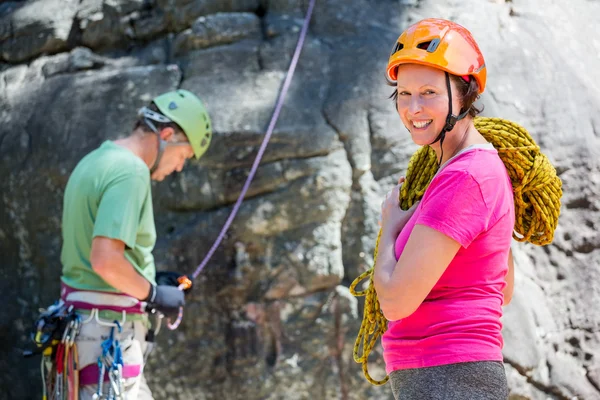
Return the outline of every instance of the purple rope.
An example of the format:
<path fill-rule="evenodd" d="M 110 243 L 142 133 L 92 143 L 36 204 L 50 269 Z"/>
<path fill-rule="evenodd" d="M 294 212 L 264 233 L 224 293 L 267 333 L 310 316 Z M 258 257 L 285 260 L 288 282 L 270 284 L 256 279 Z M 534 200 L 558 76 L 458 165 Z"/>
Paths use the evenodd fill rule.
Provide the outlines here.
<path fill-rule="evenodd" d="M 276 106 L 266 133 L 253 164 L 249 175 L 235 204 L 231 212 L 218 237 L 205 257 L 191 276 L 195 279 L 206 265 L 222 241 L 241 205 L 253 179 L 274 129 L 281 110 L 295 70 L 305 38 L 308 28 L 314 6 L 315 0 L 310 0 L 309 5 L 305 19 L 292 60 L 289 67 L 284 84 L 277 101 Z"/>
<path fill-rule="evenodd" d="M 307 12 L 294 54 L 292 59 L 281 91 L 277 101 L 276 106 L 264 138 L 253 164 L 249 175 L 235 204 L 227 220 L 221 230 L 217 238 L 203 260 L 198 266 L 192 275 L 192 279 L 195 279 L 205 267 L 222 241 L 241 205 L 257 170 L 273 131 L 277 121 L 298 62 L 299 57 L 304 43 L 314 6 L 316 0 L 310 0 Z M 181 308 L 177 319 L 173 324 L 167 323 L 169 329 L 174 330 L 179 326 L 183 316 L 183 311 Z"/>

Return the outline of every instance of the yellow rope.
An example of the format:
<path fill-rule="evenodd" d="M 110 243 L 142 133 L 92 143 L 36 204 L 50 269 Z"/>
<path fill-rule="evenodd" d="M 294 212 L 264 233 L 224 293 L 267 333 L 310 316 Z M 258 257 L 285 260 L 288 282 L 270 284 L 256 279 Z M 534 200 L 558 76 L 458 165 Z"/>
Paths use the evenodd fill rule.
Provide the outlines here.
<path fill-rule="evenodd" d="M 536 245 L 545 245 L 551 243 L 558 221 L 562 191 L 562 184 L 554 168 L 526 130 L 513 122 L 498 118 L 476 117 L 474 123 L 476 128 L 488 142 L 492 143 L 504 163 L 510 177 L 514 193 L 515 213 L 515 224 L 513 236 L 517 241 L 527 241 Z M 365 296 L 364 312 L 363 319 L 353 351 L 355 361 L 361 364 L 366 379 L 374 385 L 383 385 L 389 380 L 388 376 L 381 380 L 375 380 L 368 373 L 368 357 L 376 342 L 387 329 L 387 321 L 380 309 L 373 283 L 373 267 L 356 278 L 350 286 L 350 292 L 356 297 Z M 416 202 L 421 199 L 427 187 L 437 171 L 437 159 L 434 150 L 427 146 L 423 146 L 411 157 L 407 168 L 406 179 L 401 188 L 399 202 L 402 209 L 407 210 Z M 369 277 L 369 287 L 361 292 L 356 290 L 357 284 Z M 377 258 L 377 251 L 381 234 L 380 230 L 375 247 L 374 256 L 374 264 Z"/>

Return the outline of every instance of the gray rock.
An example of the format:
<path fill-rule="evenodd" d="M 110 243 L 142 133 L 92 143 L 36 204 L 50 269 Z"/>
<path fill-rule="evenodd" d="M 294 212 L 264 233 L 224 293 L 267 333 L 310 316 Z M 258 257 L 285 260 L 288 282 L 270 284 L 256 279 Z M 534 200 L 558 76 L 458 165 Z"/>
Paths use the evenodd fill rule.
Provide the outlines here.
<path fill-rule="evenodd" d="M 112 63 L 112 60 L 106 58 L 95 54 L 89 49 L 82 47 L 74 48 L 70 53 L 61 53 L 50 59 L 48 61 L 42 68 L 43 73 L 46 78 L 63 73 L 69 73 L 92 69 L 97 69 Z"/>
<path fill-rule="evenodd" d="M 403 13 L 404 7 L 397 1 L 390 1 L 372 2 L 365 0 L 359 0 L 349 3 L 342 0 L 331 0 L 324 2 L 315 1 L 315 11 L 313 17 L 313 29 L 316 34 L 326 36 L 333 36 L 362 37 L 374 34 L 383 35 L 391 33 L 398 37 L 400 32 L 398 28 L 404 17 Z M 384 49 L 388 56 L 393 46 L 393 42 L 386 42 Z M 349 49 L 341 46 L 340 50 L 344 48 Z"/>
<path fill-rule="evenodd" d="M 260 64 L 259 55 L 260 42 L 255 40 L 242 40 L 242 41 L 228 45 L 192 51 L 176 58 L 179 65 L 184 72 L 186 77 L 201 76 L 211 75 L 212 76 L 224 75 L 223 79 L 230 75 L 238 75 L 246 76 L 250 74 L 257 73 L 262 69 Z"/>
<path fill-rule="evenodd" d="M 25 61 L 44 53 L 53 53 L 64 50 L 68 47 L 68 41 L 77 7 L 77 0 L 62 1 L 58 0 L 29 1 L 21 6 L 16 6 L 7 10 L 5 14 L 0 16 L 0 53 L 1 59 L 12 63 Z"/>
<path fill-rule="evenodd" d="M 131 27 L 131 34 L 129 30 L 125 31 L 138 40 L 146 40 L 153 39 L 168 30 L 168 20 L 166 14 L 163 10 L 154 8 L 156 9 L 137 11 L 129 15 L 127 19 Z"/>
<path fill-rule="evenodd" d="M 175 38 L 173 45 L 175 56 L 180 55 L 195 50 L 217 45 L 227 44 L 247 38 L 260 39 L 261 35 L 260 20 L 255 14 L 247 13 L 216 13 L 218 14 L 200 17 L 196 20 L 190 29 L 184 31 Z"/>
<path fill-rule="evenodd" d="M 85 46 L 95 50 L 102 50 L 113 47 L 122 48 L 131 45 L 135 39 L 146 39 L 167 29 L 166 16 L 158 10 L 145 8 L 144 2 L 135 0 L 122 2 L 114 0 L 107 1 L 99 0 L 83 0 L 77 15 L 78 26 L 81 43 Z"/>
<path fill-rule="evenodd" d="M 175 31 L 180 31 L 187 28 L 199 17 L 221 12 L 225 13 L 240 12 L 254 12 L 259 11 L 261 4 L 261 0 L 211 0 L 201 1 L 179 0 L 156 0 L 156 4 L 160 9 L 165 10 L 168 20 Z"/>
<path fill-rule="evenodd" d="M 505 345 L 504 353 L 505 359 L 509 361 L 513 366 L 518 366 L 519 370 L 524 371 L 531 371 L 537 367 L 541 361 L 541 355 L 538 347 L 539 337 L 545 331 L 543 327 L 536 327 L 536 321 L 545 320 L 537 316 L 532 308 L 539 309 L 544 303 L 544 295 L 540 288 L 526 278 L 517 275 L 520 279 L 517 284 L 515 289 L 515 293 L 511 304 L 505 307 L 503 321 L 504 328 L 502 333 Z"/>
<path fill-rule="evenodd" d="M 553 400 L 559 398 L 555 396 L 538 389 L 535 386 L 531 385 L 527 377 L 522 375 L 509 364 L 505 363 L 504 365 L 510 390 L 509 395 L 509 400 Z"/>
<path fill-rule="evenodd" d="M 358 180 L 358 184 L 354 184 L 350 204 L 343 222 L 343 255 L 346 268 L 346 281 L 350 283 L 361 274 L 372 267 L 374 262 L 373 255 L 375 244 L 373 238 L 378 236 L 379 229 L 378 222 L 381 211 L 381 187 L 375 182 L 371 173 L 364 173 Z"/>
<path fill-rule="evenodd" d="M 552 382 L 552 388 L 567 398 L 574 398 L 591 399 L 598 398 L 598 390 L 587 378 L 587 371 L 571 357 L 560 352 L 553 355 L 549 354 L 550 381 Z"/>
<path fill-rule="evenodd" d="M 264 34 L 269 38 L 275 37 L 286 33 L 298 35 L 304 22 L 303 15 L 298 14 L 295 18 L 288 14 L 281 14 L 274 12 L 272 7 L 270 5 L 269 13 L 264 18 Z"/>

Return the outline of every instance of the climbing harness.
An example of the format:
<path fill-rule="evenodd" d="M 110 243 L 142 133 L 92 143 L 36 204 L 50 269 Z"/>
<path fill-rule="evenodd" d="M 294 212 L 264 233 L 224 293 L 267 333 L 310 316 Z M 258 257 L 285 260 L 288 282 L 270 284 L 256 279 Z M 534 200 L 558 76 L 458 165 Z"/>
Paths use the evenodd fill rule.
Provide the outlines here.
<path fill-rule="evenodd" d="M 40 370 L 43 384 L 43 399 L 64 400 L 77 399 L 80 386 L 90 385 L 100 381 L 100 377 L 110 382 L 109 397 L 97 397 L 104 399 L 118 399 L 122 394 L 122 379 L 135 376 L 140 371 L 137 365 L 123 365 L 122 354 L 117 336 L 125 322 L 145 319 L 145 312 L 139 300 L 124 294 L 78 290 L 61 283 L 61 299 L 40 314 L 35 323 L 31 338 L 34 345 L 33 349 L 24 352 L 24 356 L 28 357 L 38 354 L 42 355 Z M 80 365 L 79 360 L 78 347 L 75 341 L 82 326 L 92 322 L 100 326 L 111 328 L 110 338 L 101 344 L 102 355 L 98 360 L 104 362 L 104 374 L 100 364 Z M 156 322 L 152 324 L 152 338 L 160 330 L 160 321 L 158 317 Z M 151 349 L 151 342 L 147 348 Z"/>
<path fill-rule="evenodd" d="M 224 238 L 243 201 L 256 172 L 271 137 L 283 105 L 288 90 L 298 62 L 308 29 L 315 3 L 315 0 L 310 0 L 304 21 L 295 50 L 294 54 L 290 63 L 281 91 L 277 100 L 275 109 L 273 113 L 265 135 L 252 166 L 249 174 L 228 218 L 222 228 L 217 238 L 204 258 L 192 275 L 192 279 L 196 278 L 204 268 Z M 172 330 L 176 329 L 179 325 L 183 317 L 183 309 L 180 308 L 178 316 L 175 322 L 167 324 L 168 328 Z M 179 285 L 180 290 L 184 290 L 185 286 Z"/>
<path fill-rule="evenodd" d="M 506 168 L 513 187 L 515 210 L 515 222 L 513 238 L 520 242 L 528 242 L 541 246 L 552 242 L 559 216 L 562 192 L 562 183 L 555 169 L 526 130 L 518 124 L 503 119 L 478 117 L 473 119 L 475 126 L 484 138 L 494 146 Z M 363 373 L 368 381 L 375 385 L 383 385 L 389 380 L 388 376 L 381 380 L 374 380 L 368 372 L 368 357 L 376 342 L 387 330 L 387 321 L 380 308 L 373 282 L 373 266 L 354 280 L 349 289 L 355 297 L 365 296 L 363 319 L 354 347 L 353 355 L 356 362 L 362 364 Z M 400 189 L 399 203 L 400 209 L 407 210 L 421 198 L 438 169 L 438 163 L 434 150 L 427 146 L 423 146 L 409 160 L 405 181 Z M 368 289 L 360 291 L 356 289 L 359 283 L 368 278 Z M 376 261 L 379 242 L 381 234 L 380 230 L 374 250 L 374 266 Z"/>

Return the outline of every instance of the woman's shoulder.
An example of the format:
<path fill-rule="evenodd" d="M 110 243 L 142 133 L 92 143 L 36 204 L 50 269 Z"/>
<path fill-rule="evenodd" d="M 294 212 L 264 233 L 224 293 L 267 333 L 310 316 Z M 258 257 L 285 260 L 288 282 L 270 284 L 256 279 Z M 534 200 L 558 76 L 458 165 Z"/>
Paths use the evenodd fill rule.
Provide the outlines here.
<path fill-rule="evenodd" d="M 485 203 L 495 203 L 498 197 L 508 197 L 512 196 L 512 186 L 509 178 L 507 169 L 495 149 L 481 148 L 483 149 L 474 149 L 465 153 L 453 160 L 442 169 L 431 183 L 445 191 L 455 192 L 465 197 L 469 196 L 469 192 L 473 192 L 473 196 L 480 194 Z"/>
<path fill-rule="evenodd" d="M 491 179 L 507 177 L 507 172 L 503 162 L 500 158 L 497 151 L 493 148 L 481 147 L 483 148 L 475 148 L 462 154 L 446 166 L 440 172 L 440 177 L 447 179 L 458 179 L 462 176 L 467 175 L 471 177 L 479 183 Z"/>

